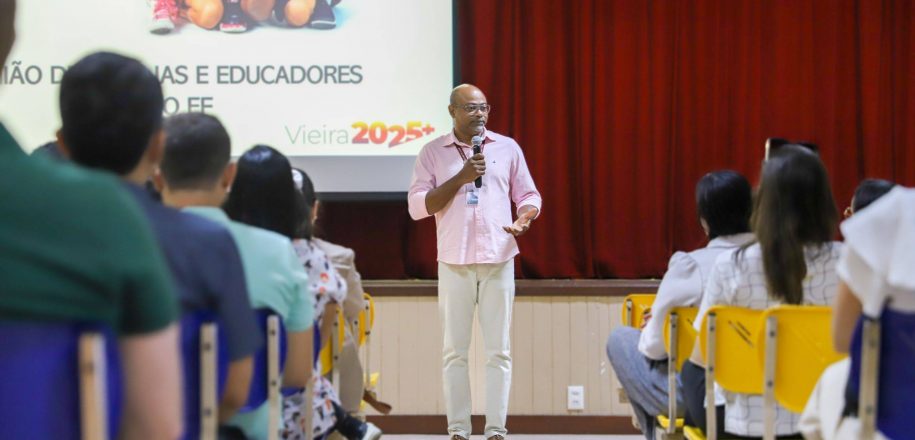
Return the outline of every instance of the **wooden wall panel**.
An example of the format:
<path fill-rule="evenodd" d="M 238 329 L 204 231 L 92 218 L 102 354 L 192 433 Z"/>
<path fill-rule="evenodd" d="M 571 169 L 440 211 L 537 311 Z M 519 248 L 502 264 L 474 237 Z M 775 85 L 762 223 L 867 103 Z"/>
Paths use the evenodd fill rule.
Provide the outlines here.
<path fill-rule="evenodd" d="M 585 408 L 588 408 L 588 398 L 591 393 L 587 393 L 588 389 L 588 370 L 592 367 L 588 362 L 588 351 L 595 351 L 592 347 L 588 347 L 589 341 L 587 327 L 587 299 L 583 297 L 572 297 L 568 298 L 569 306 L 570 327 L 569 350 L 569 363 L 570 367 L 567 385 L 580 385 L 584 387 L 586 392 L 584 398 Z M 581 414 L 585 411 L 566 411 L 570 414 Z M 567 404 L 566 399 L 562 403 Z"/>
<path fill-rule="evenodd" d="M 533 365 L 537 359 L 534 355 L 534 343 L 531 335 L 534 326 L 533 315 L 533 302 L 529 300 L 516 300 L 513 312 L 512 347 L 513 369 L 512 386 L 509 407 L 509 414 L 528 415 L 533 414 Z"/>
<path fill-rule="evenodd" d="M 618 384 L 605 354 L 605 344 L 611 328 L 621 325 L 620 310 L 622 298 L 578 296 L 537 296 L 533 297 L 516 297 L 512 322 L 512 338 L 513 376 L 509 415 L 631 415 L 629 405 L 620 401 Z M 390 296 L 376 298 L 376 323 L 371 342 L 372 355 L 370 369 L 381 374 L 378 390 L 380 398 L 392 404 L 396 415 L 439 415 L 445 412 L 441 374 L 442 334 L 435 297 L 401 297 Z M 485 350 L 479 325 L 475 323 L 469 365 L 471 380 L 473 414 L 483 414 L 485 410 Z M 585 409 L 581 411 L 567 411 L 567 388 L 571 385 L 582 385 L 585 390 Z"/>

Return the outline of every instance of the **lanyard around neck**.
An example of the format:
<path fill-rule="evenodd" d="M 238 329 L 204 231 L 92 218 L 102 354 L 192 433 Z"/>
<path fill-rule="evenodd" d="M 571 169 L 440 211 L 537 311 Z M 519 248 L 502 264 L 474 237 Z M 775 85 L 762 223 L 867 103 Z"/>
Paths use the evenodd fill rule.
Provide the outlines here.
<path fill-rule="evenodd" d="M 455 145 L 454 143 L 456 149 L 462 160 L 463 161 L 465 161 L 469 158 L 463 150 L 464 147 L 456 142 Z M 480 148 L 482 153 L 484 147 L 485 141 L 483 145 L 482 143 Z"/>

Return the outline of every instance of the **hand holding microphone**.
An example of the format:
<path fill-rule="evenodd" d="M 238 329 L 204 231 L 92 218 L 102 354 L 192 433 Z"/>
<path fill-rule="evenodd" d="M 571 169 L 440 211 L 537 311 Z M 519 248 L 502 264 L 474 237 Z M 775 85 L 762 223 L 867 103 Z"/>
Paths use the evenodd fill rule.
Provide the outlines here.
<path fill-rule="evenodd" d="M 480 152 L 480 147 L 482 143 L 482 138 L 479 136 L 474 136 L 472 140 L 473 146 L 473 156 L 466 160 L 460 174 L 462 177 L 462 181 L 466 183 L 474 182 L 476 187 L 479 188 L 482 186 L 482 177 L 485 173 L 486 167 L 484 155 Z"/>
<path fill-rule="evenodd" d="M 479 157 L 479 159 L 482 163 L 484 174 L 485 172 L 485 159 L 481 152 L 482 138 L 480 135 L 472 136 L 472 146 L 474 157 Z M 475 188 L 481 188 L 482 184 L 482 173 L 475 179 Z"/>

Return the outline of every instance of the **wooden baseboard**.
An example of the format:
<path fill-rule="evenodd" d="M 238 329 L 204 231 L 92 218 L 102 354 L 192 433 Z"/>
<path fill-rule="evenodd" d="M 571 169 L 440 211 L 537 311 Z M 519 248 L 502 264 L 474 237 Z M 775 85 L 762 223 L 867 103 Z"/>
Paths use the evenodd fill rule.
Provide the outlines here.
<path fill-rule="evenodd" d="M 618 435 L 637 434 L 641 433 L 632 426 L 631 417 L 627 416 L 537 416 L 519 415 L 517 416 L 508 416 L 506 426 L 509 432 L 515 434 L 601 434 L 606 435 L 611 434 Z M 445 415 L 394 415 L 392 416 L 368 416 L 367 420 L 378 426 L 387 434 L 442 435 L 447 434 L 447 423 Z M 473 435 L 482 435 L 485 423 L 484 416 L 476 415 L 472 417 Z"/>
<path fill-rule="evenodd" d="M 516 280 L 516 296 L 585 296 L 608 297 L 623 297 L 632 293 L 652 293 L 657 292 L 660 280 L 638 279 L 551 279 L 536 280 L 530 279 Z M 393 296 L 403 297 L 422 296 L 437 297 L 437 280 L 363 280 L 363 288 L 374 297 Z"/>

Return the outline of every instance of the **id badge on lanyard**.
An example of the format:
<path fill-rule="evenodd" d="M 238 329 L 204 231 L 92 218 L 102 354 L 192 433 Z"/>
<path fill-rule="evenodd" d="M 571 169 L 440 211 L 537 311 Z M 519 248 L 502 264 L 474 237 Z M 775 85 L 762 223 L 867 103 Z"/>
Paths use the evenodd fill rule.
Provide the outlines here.
<path fill-rule="evenodd" d="M 473 181 L 465 186 L 466 202 L 467 205 L 479 205 L 479 188 L 476 187 Z M 456 145 L 455 146 L 464 163 L 468 159 L 466 155 L 463 151 L 463 147 Z"/>
<path fill-rule="evenodd" d="M 466 205 L 479 205 L 479 193 L 477 189 L 472 182 L 471 184 L 467 185 L 466 196 Z"/>

